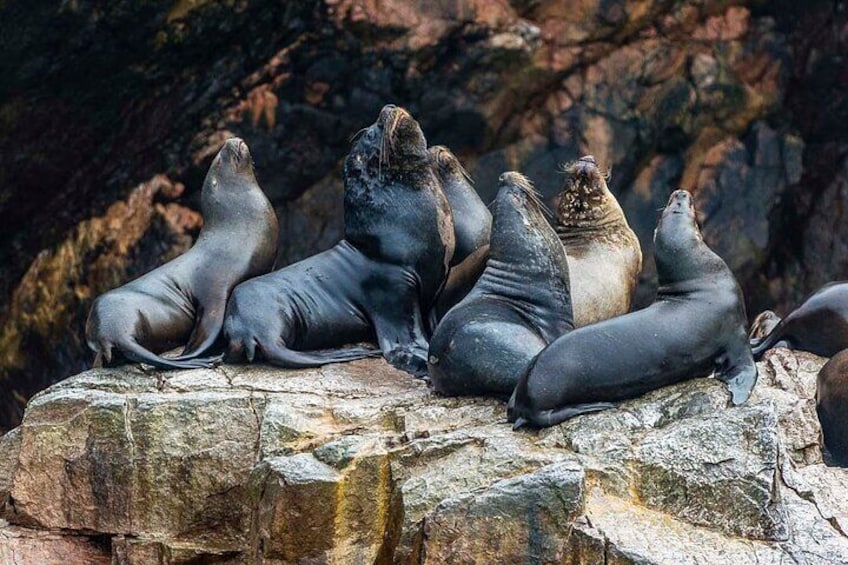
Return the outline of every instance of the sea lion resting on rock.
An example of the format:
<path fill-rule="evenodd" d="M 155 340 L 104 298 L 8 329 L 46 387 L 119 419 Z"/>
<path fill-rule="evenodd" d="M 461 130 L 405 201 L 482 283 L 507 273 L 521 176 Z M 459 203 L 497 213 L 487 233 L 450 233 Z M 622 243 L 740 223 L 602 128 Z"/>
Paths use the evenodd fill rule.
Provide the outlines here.
<path fill-rule="evenodd" d="M 484 272 L 469 294 L 447 314 L 439 324 L 430 342 L 429 359 L 429 375 L 434 389 L 448 395 L 488 395 L 508 397 L 533 357 L 553 340 L 574 328 L 570 299 L 568 262 L 559 239 L 544 217 L 539 197 L 528 180 L 519 173 L 509 172 L 501 175 L 499 193 L 493 204 L 494 223 L 489 256 Z"/>
<path fill-rule="evenodd" d="M 86 326 L 86 337 L 89 347 L 97 353 L 100 361 L 107 365 L 117 364 L 125 359 L 165 369 L 175 369 L 211 366 L 211 359 L 197 359 L 208 352 L 221 334 L 227 299 L 233 288 L 242 281 L 267 272 L 273 267 L 278 241 L 278 224 L 273 208 L 257 183 L 249 150 L 241 139 L 233 138 L 226 142 L 213 161 L 207 174 L 201 193 L 201 207 L 204 223 L 195 245 L 184 254 L 131 282 L 98 297 L 93 304 Z M 179 357 L 167 358 L 157 354 L 184 345 L 184 351 Z"/>
<path fill-rule="evenodd" d="M 848 466 L 848 350 L 843 350 L 830 359 L 822 368 L 817 377 L 816 403 L 817 413 L 821 426 L 825 446 L 836 464 L 843 466 Z"/>
<path fill-rule="evenodd" d="M 563 169 L 567 176 L 557 206 L 555 228 L 565 248 L 569 263 L 574 321 L 576 326 L 580 327 L 629 312 L 642 265 L 642 254 L 638 238 L 629 226 L 619 204 L 608 188 L 605 176 L 592 156 L 585 156 Z"/>
<path fill-rule="evenodd" d="M 810 352 L 825 357 L 830 357 L 842 350 L 848 348 L 848 282 L 833 282 L 824 286 L 805 299 L 799 307 L 794 310 L 782 320 L 768 310 L 757 317 L 752 328 L 752 334 L 757 326 L 767 324 L 772 327 L 764 336 L 751 339 L 751 345 L 755 358 L 759 359 L 765 351 L 773 347 L 786 347 Z"/>
<path fill-rule="evenodd" d="M 749 331 L 749 341 L 758 340 L 771 333 L 781 320 L 779 316 L 774 312 L 770 310 L 765 310 L 758 315 L 754 320 Z"/>
<path fill-rule="evenodd" d="M 715 369 L 717 378 L 728 384 L 734 405 L 746 401 L 756 381 L 757 373 L 745 332 L 746 318 L 741 290 L 729 268 L 704 242 L 697 224 L 690 194 L 682 189 L 672 194 L 659 222 L 654 238 L 659 287 L 656 301 L 648 308 L 575 330 L 559 338 L 538 355 L 517 386 L 511 404 L 509 417 L 517 425 L 551 426 L 577 415 L 613 407 L 612 403 L 635 397 L 658 388 L 692 378 L 706 376 Z"/>
<path fill-rule="evenodd" d="M 225 332 L 229 340 L 228 359 L 239 358 L 243 351 L 252 362 L 257 349 L 268 362 L 285 367 L 310 367 L 373 355 L 374 351 L 363 347 L 339 349 L 342 345 L 376 339 L 385 358 L 393 365 L 418 376 L 425 375 L 429 332 L 425 328 L 423 314 L 429 311 L 445 281 L 454 248 L 454 232 L 449 204 L 433 171 L 425 138 L 417 122 L 403 109 L 390 105 L 384 107 L 375 123 L 361 132 L 345 162 L 345 238 L 335 247 L 270 274 L 246 282 L 236 287 L 227 309 Z"/>
<path fill-rule="evenodd" d="M 447 282 L 438 299 L 435 319 L 439 319 L 468 293 L 482 273 L 488 256 L 492 222 L 492 215 L 471 184 L 471 177 L 450 150 L 443 146 L 432 146 L 430 152 L 434 169 L 450 205 L 453 217 L 455 237 L 455 249 Z"/>

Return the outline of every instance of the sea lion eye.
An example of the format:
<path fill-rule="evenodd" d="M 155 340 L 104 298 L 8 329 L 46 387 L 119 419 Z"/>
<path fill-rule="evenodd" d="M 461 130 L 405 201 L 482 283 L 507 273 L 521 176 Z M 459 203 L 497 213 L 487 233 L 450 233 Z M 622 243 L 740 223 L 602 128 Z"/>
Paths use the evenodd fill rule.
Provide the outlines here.
<path fill-rule="evenodd" d="M 213 178 L 211 181 L 212 186 L 215 187 L 218 185 L 218 182 L 216 178 Z"/>

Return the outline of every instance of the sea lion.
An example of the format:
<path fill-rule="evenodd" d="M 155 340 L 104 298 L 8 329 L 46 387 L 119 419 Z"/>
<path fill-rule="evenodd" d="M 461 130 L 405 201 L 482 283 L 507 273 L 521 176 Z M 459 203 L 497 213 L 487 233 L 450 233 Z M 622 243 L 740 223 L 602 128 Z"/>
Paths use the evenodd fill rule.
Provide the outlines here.
<path fill-rule="evenodd" d="M 107 366 L 126 360 L 145 363 L 161 369 L 174 369 L 211 366 L 211 359 L 198 359 L 209 352 L 221 333 L 227 300 L 233 288 L 242 281 L 267 272 L 273 267 L 278 241 L 278 224 L 273 208 L 257 182 L 249 149 L 242 139 L 231 138 L 224 145 L 211 164 L 202 188 L 201 207 L 204 223 L 196 243 L 184 254 L 123 286 L 103 294 L 94 301 L 86 326 L 86 338 L 89 346 Z M 179 357 L 167 358 L 157 354 L 185 345 Z"/>
<path fill-rule="evenodd" d="M 840 281 L 827 284 L 806 298 L 802 304 L 781 320 L 763 337 L 751 339 L 751 345 L 755 358 L 759 359 L 766 350 L 779 346 L 806 351 L 829 358 L 842 350 L 848 348 L 848 282 Z"/>
<path fill-rule="evenodd" d="M 429 377 L 435 390 L 446 395 L 489 395 L 507 398 L 535 355 L 553 340 L 574 328 L 570 295 L 568 263 L 562 244 L 544 216 L 539 197 L 528 180 L 518 172 L 506 172 L 499 179 L 500 190 L 493 204 L 494 218 L 489 257 L 482 275 L 469 294 L 452 309 L 439 324 L 430 342 L 429 357 Z"/>
<path fill-rule="evenodd" d="M 848 350 L 843 350 L 830 359 L 817 374 L 816 407 L 822 430 L 824 444 L 834 463 L 840 466 L 848 466 Z"/>
<path fill-rule="evenodd" d="M 735 405 L 748 399 L 758 374 L 747 342 L 745 309 L 741 290 L 730 269 L 704 242 L 697 224 L 691 194 L 681 189 L 672 194 L 655 231 L 654 241 L 659 287 L 656 301 L 648 308 L 575 330 L 557 339 L 537 356 L 516 386 L 509 417 L 516 425 L 552 426 L 576 415 L 612 407 L 615 402 L 635 397 L 657 388 L 689 379 L 708 375 L 715 369 L 717 378 L 727 383 Z"/>
<path fill-rule="evenodd" d="M 450 205 L 453 217 L 455 237 L 455 249 L 447 282 L 438 299 L 435 315 L 438 320 L 469 292 L 483 271 L 488 254 L 492 222 L 492 214 L 472 186 L 472 179 L 456 157 L 449 149 L 443 146 L 434 146 L 429 149 L 435 171 Z"/>
<path fill-rule="evenodd" d="M 566 250 L 568 256 L 575 326 L 580 327 L 629 312 L 642 264 L 641 248 L 637 237 L 630 227 L 618 202 L 608 188 L 605 175 L 590 154 L 564 167 L 566 179 L 558 199 L 555 222 L 555 228 Z"/>
<path fill-rule="evenodd" d="M 770 310 L 765 310 L 758 315 L 754 320 L 748 334 L 749 340 L 753 340 L 763 338 L 774 330 L 774 329 L 781 320 L 781 318 L 774 312 Z"/>
<path fill-rule="evenodd" d="M 419 125 L 406 110 L 387 104 L 374 124 L 361 130 L 345 162 L 344 239 L 332 249 L 238 286 L 229 302 L 224 331 L 229 340 L 228 361 L 240 358 L 244 352 L 251 362 L 257 349 L 268 362 L 285 367 L 309 367 L 374 355 L 374 351 L 363 346 L 339 350 L 345 344 L 376 340 L 384 357 L 396 367 L 418 376 L 425 376 L 429 333 L 423 315 L 431 309 L 446 278 L 454 248 L 454 230 L 449 204 L 432 169 L 426 140 Z"/>

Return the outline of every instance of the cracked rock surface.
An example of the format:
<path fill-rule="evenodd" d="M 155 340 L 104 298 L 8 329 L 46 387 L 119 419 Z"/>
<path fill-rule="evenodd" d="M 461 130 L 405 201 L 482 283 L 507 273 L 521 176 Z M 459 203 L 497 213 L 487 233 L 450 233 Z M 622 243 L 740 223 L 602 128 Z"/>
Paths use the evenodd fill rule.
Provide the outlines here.
<path fill-rule="evenodd" d="M 823 464 L 813 402 L 815 376 L 824 359 L 780 349 L 768 353 L 760 364 L 761 377 L 748 404 L 732 408 L 724 384 L 707 378 L 667 387 L 604 412 L 584 415 L 547 430 L 514 432 L 505 421 L 505 406 L 496 400 L 442 398 L 430 392 L 423 383 L 375 359 L 311 370 L 285 371 L 259 365 L 163 373 L 132 368 L 87 371 L 51 387 L 30 401 L 22 425 L 0 439 L 0 510 L 0 557 L 31 563 L 52 551 L 82 556 L 78 562 L 127 564 L 208 562 L 225 563 L 787 563 L 843 563 L 848 561 L 848 472 Z"/>
<path fill-rule="evenodd" d="M 643 246 L 646 261 L 637 303 L 650 303 L 656 278 L 651 249 L 657 209 L 678 186 L 693 191 L 707 242 L 727 261 L 743 286 L 751 316 L 768 307 L 782 315 L 808 292 L 848 271 L 848 235 L 842 212 L 848 205 L 848 135 L 848 73 L 844 73 L 848 18 L 843 2 L 809 1 L 462 0 L 413 2 L 402 0 L 170 0 L 90 2 L 74 0 L 49 2 L 0 2 L 0 227 L 0 423 L 0 431 L 18 426 L 27 398 L 59 380 L 89 367 L 93 356 L 81 338 L 92 299 L 185 251 L 198 231 L 199 190 L 210 161 L 225 138 L 237 134 L 250 145 L 259 180 L 281 219 L 279 267 L 333 246 L 342 235 L 341 161 L 349 150 L 350 135 L 372 122 L 384 103 L 403 104 L 419 119 L 429 142 L 451 146 L 475 178 L 477 191 L 489 202 L 503 170 L 521 170 L 533 180 L 550 205 L 563 180 L 558 165 L 591 152 L 612 174 L 610 182 Z"/>

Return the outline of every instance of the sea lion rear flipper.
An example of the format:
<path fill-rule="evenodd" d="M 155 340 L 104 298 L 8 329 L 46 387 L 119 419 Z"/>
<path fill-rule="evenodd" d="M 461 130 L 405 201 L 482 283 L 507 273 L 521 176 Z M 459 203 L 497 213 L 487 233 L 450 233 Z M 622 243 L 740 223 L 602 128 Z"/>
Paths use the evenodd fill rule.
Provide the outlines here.
<path fill-rule="evenodd" d="M 745 341 L 741 351 L 735 352 L 728 351 L 719 361 L 719 365 L 715 373 L 715 378 L 725 382 L 732 395 L 731 401 L 735 405 L 740 405 L 748 399 L 757 381 L 758 373 L 751 350 Z"/>
<path fill-rule="evenodd" d="M 215 364 L 214 359 L 203 359 L 177 360 L 161 357 L 151 352 L 133 339 L 129 339 L 122 342 L 117 345 L 126 358 L 135 362 L 148 364 L 159 369 L 181 369 L 204 368 L 212 368 Z"/>
<path fill-rule="evenodd" d="M 179 361 L 192 359 L 204 354 L 213 346 L 220 336 L 223 327 L 225 308 L 217 308 L 210 310 L 203 309 L 201 305 L 197 314 L 198 320 L 193 330 L 188 342 L 183 351 L 180 355 L 172 358 Z M 222 304 L 226 304 L 226 298 L 223 298 Z"/>
<path fill-rule="evenodd" d="M 616 404 L 608 402 L 590 402 L 567 406 L 557 409 L 545 410 L 532 414 L 528 414 L 521 416 L 515 416 L 513 429 L 516 430 L 528 424 L 535 426 L 544 427 L 554 426 L 579 415 L 591 413 L 614 408 Z"/>
<path fill-rule="evenodd" d="M 268 363 L 287 368 L 305 368 L 316 367 L 332 363 L 346 362 L 379 355 L 380 351 L 358 346 L 344 349 L 316 351 L 301 351 L 289 349 L 281 341 L 270 344 L 258 344 Z"/>

